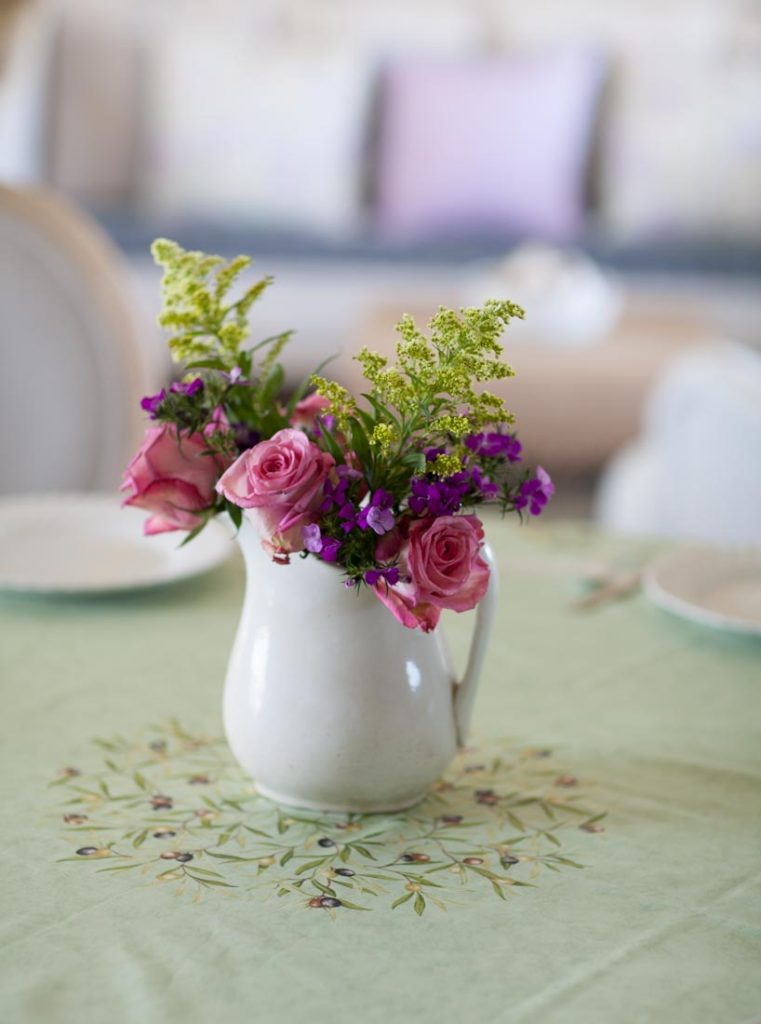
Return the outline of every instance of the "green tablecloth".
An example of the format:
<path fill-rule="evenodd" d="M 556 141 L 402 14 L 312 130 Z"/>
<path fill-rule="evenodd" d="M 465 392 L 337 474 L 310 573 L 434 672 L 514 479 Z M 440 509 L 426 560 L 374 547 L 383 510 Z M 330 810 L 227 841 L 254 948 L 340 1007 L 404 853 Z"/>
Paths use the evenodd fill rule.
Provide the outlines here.
<path fill-rule="evenodd" d="M 206 577 L 177 587 L 96 600 L 0 599 L 0 668 L 2 683 L 2 885 L 0 1021 L 41 1022 L 368 1021 L 618 1022 L 751 1022 L 761 1018 L 761 645 L 751 639 L 715 633 L 668 616 L 638 596 L 582 614 L 569 608 L 582 562 L 636 560 L 642 551 L 583 532 L 533 526 L 525 530 L 497 524 L 490 533 L 505 575 L 500 616 L 475 714 L 474 749 L 463 756 L 452 789 L 445 784 L 414 820 L 308 823 L 278 814 L 249 791 L 219 744 L 221 683 L 241 601 L 243 572 L 235 560 Z M 129 826 L 130 815 L 168 830 L 188 810 L 195 830 L 184 845 L 195 850 L 203 827 L 215 838 L 235 819 L 215 858 L 195 856 L 196 879 L 183 886 L 183 861 L 159 858 L 171 840 Z M 305 875 L 370 913 L 318 906 L 321 888 L 288 884 Z M 363 893 L 352 876 L 323 873 L 330 864 L 381 876 Z M 456 654 L 464 653 L 470 623 L 462 616 L 447 623 Z M 445 838 L 431 851 L 430 820 Z M 368 841 L 365 855 L 343 843 Z M 438 889 L 414 879 L 446 879 Z M 482 815 L 502 813 L 493 829 Z M 108 871 L 134 862 L 152 867 Z"/>

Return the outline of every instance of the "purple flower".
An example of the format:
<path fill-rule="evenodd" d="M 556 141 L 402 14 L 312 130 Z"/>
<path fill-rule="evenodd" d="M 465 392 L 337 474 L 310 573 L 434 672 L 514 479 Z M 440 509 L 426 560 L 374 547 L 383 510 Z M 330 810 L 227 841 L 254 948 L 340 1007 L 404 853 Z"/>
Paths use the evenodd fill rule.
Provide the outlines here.
<path fill-rule="evenodd" d="M 163 388 L 158 394 L 151 396 L 146 396 L 140 401 L 141 408 L 148 412 L 152 419 L 156 419 L 159 408 L 169 393 L 182 395 L 188 397 L 193 397 L 205 387 L 202 378 L 198 377 L 188 382 L 174 382 L 170 385 L 169 392 Z"/>
<path fill-rule="evenodd" d="M 242 453 L 257 444 L 262 439 L 260 433 L 252 429 L 246 424 L 242 422 L 238 422 L 233 425 L 234 436 L 237 449 Z"/>
<path fill-rule="evenodd" d="M 381 579 L 385 580 L 389 586 L 393 586 L 399 582 L 400 574 L 397 566 L 393 566 L 385 568 L 379 567 L 372 570 L 368 570 L 364 575 L 364 579 L 366 583 L 372 586 L 376 585 Z"/>
<path fill-rule="evenodd" d="M 327 562 L 334 563 L 337 561 L 338 555 L 341 545 L 341 541 L 337 539 L 325 536 L 322 540 L 322 545 L 320 553 L 320 557 Z"/>
<path fill-rule="evenodd" d="M 372 507 L 367 511 L 366 520 L 367 525 L 378 535 L 382 535 L 393 529 L 395 523 L 395 519 L 393 513 L 390 509 L 384 509 Z"/>
<path fill-rule="evenodd" d="M 335 562 L 341 545 L 340 541 L 333 538 L 322 536 L 319 525 L 315 523 L 301 527 L 305 550 L 318 555 L 326 562 Z"/>
<path fill-rule="evenodd" d="M 555 491 L 555 487 L 549 475 L 540 465 L 536 472 L 536 476 L 525 481 L 521 486 L 515 502 L 515 509 L 519 510 L 528 506 L 529 513 L 535 516 L 540 514 Z"/>
<path fill-rule="evenodd" d="M 302 535 L 305 549 L 310 552 L 316 554 L 320 554 L 323 548 L 323 544 L 320 527 L 315 523 L 302 526 Z"/>
<path fill-rule="evenodd" d="M 357 524 L 358 517 L 355 507 L 352 502 L 348 501 L 339 509 L 338 516 L 343 521 L 341 525 L 345 533 L 349 533 Z"/>
<path fill-rule="evenodd" d="M 174 382 L 170 387 L 170 393 L 183 395 L 187 397 L 192 397 L 204 388 L 203 378 L 197 377 L 189 382 Z"/>
<path fill-rule="evenodd" d="M 446 453 L 446 449 L 443 445 L 439 447 L 431 447 L 424 450 L 426 462 L 434 462 L 438 456 Z"/>
<path fill-rule="evenodd" d="M 436 516 L 449 515 L 458 511 L 471 485 L 470 473 L 462 471 L 441 480 L 424 477 L 414 477 L 411 481 L 411 496 L 408 503 L 411 510 L 417 515 L 429 515 Z"/>
<path fill-rule="evenodd" d="M 155 419 L 160 406 L 166 397 L 167 391 L 163 389 L 156 395 L 143 397 L 140 403 L 142 409 L 149 413 L 150 419 Z"/>
<path fill-rule="evenodd" d="M 379 488 L 374 492 L 368 505 L 361 509 L 356 519 L 356 523 L 362 530 L 370 528 L 378 535 L 382 535 L 394 528 L 395 520 L 392 509 L 393 503 L 393 496 L 383 488 Z"/>
<path fill-rule="evenodd" d="M 315 439 L 319 440 L 321 434 L 335 433 L 336 427 L 336 418 L 333 414 L 327 413 L 323 413 L 315 418 L 315 424 L 312 433 Z"/>
<path fill-rule="evenodd" d="M 337 479 L 334 483 L 329 477 L 325 482 L 323 488 L 324 499 L 320 507 L 320 511 L 329 512 L 335 507 L 339 507 L 342 511 L 348 507 L 353 517 L 354 513 L 353 506 L 347 500 L 347 493 L 350 482 L 361 478 L 361 473 L 347 465 L 343 464 L 335 468 Z"/>
<path fill-rule="evenodd" d="M 224 374 L 230 384 L 234 384 L 241 381 L 242 375 L 242 371 L 239 366 L 235 366 L 230 372 Z"/>
<path fill-rule="evenodd" d="M 515 435 L 497 432 L 470 434 L 464 441 L 467 448 L 477 455 L 486 458 L 505 458 L 511 462 L 521 461 L 522 444 Z"/>
<path fill-rule="evenodd" d="M 493 500 L 497 495 L 499 491 L 498 485 L 490 481 L 488 477 L 484 476 L 481 470 L 478 466 L 474 466 L 470 471 L 473 486 L 479 491 L 485 500 Z"/>

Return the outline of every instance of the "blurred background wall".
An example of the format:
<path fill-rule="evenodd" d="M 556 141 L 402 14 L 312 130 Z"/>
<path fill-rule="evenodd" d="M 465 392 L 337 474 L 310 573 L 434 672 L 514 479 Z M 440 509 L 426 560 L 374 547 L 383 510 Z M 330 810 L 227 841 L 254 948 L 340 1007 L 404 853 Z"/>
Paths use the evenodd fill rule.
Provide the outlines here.
<path fill-rule="evenodd" d="M 157 275 L 146 254 L 151 237 L 165 233 L 192 247 L 257 254 L 258 267 L 280 278 L 257 322 L 262 334 L 291 325 L 299 331 L 291 363 L 299 374 L 331 352 L 392 341 L 391 324 L 406 309 L 426 317 L 438 302 L 471 302 L 502 293 L 526 305 L 529 314 L 508 345 L 519 373 L 510 393 L 531 453 L 566 482 L 567 510 L 596 514 L 620 528 L 717 535 L 723 519 L 694 512 L 703 493 L 684 467 L 709 463 L 721 489 L 741 488 L 747 521 L 728 530 L 734 539 L 761 533 L 761 382 L 758 361 L 761 326 L 761 3 L 746 0 L 383 0 L 0 0 L 0 182 L 47 185 L 68 196 L 94 217 L 126 256 L 130 285 L 142 315 L 145 354 L 157 379 L 170 373 L 152 317 L 158 302 Z M 682 497 L 667 509 L 664 493 L 682 474 Z M 335 370 L 351 380 L 350 361 L 339 358 Z"/>

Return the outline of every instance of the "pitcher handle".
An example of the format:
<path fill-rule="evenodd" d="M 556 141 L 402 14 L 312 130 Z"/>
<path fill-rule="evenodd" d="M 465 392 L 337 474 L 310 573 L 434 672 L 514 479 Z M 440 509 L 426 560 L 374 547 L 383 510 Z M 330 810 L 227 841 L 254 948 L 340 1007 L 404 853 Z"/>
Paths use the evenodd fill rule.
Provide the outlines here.
<path fill-rule="evenodd" d="M 492 551 L 488 544 L 484 544 L 481 554 L 489 566 L 489 581 L 486 593 L 477 607 L 474 630 L 464 676 L 461 682 L 456 685 L 454 695 L 454 712 L 457 740 L 460 746 L 464 745 L 470 724 L 476 692 L 490 636 L 498 601 L 499 583 L 497 565 Z"/>

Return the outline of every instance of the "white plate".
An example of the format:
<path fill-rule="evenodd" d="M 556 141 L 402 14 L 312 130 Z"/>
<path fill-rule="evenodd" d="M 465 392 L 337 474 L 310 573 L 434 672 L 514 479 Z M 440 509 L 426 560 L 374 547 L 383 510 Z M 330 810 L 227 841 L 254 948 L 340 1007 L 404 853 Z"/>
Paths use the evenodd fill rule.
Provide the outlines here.
<path fill-rule="evenodd" d="M 699 546 L 685 546 L 671 551 L 656 560 L 643 572 L 643 589 L 653 602 L 675 614 L 712 627 L 744 633 L 761 635 L 761 551 L 754 549 L 729 550 Z"/>
<path fill-rule="evenodd" d="M 142 532 L 147 513 L 141 510 L 121 507 L 117 496 L 96 494 L 48 494 L 0 499 L 0 590 L 35 593 L 81 594 L 120 591 L 159 585 L 200 574 L 220 564 L 235 550 L 230 533 L 219 521 L 213 521 L 189 544 L 179 548 L 185 534 L 176 532 L 147 537 Z"/>

